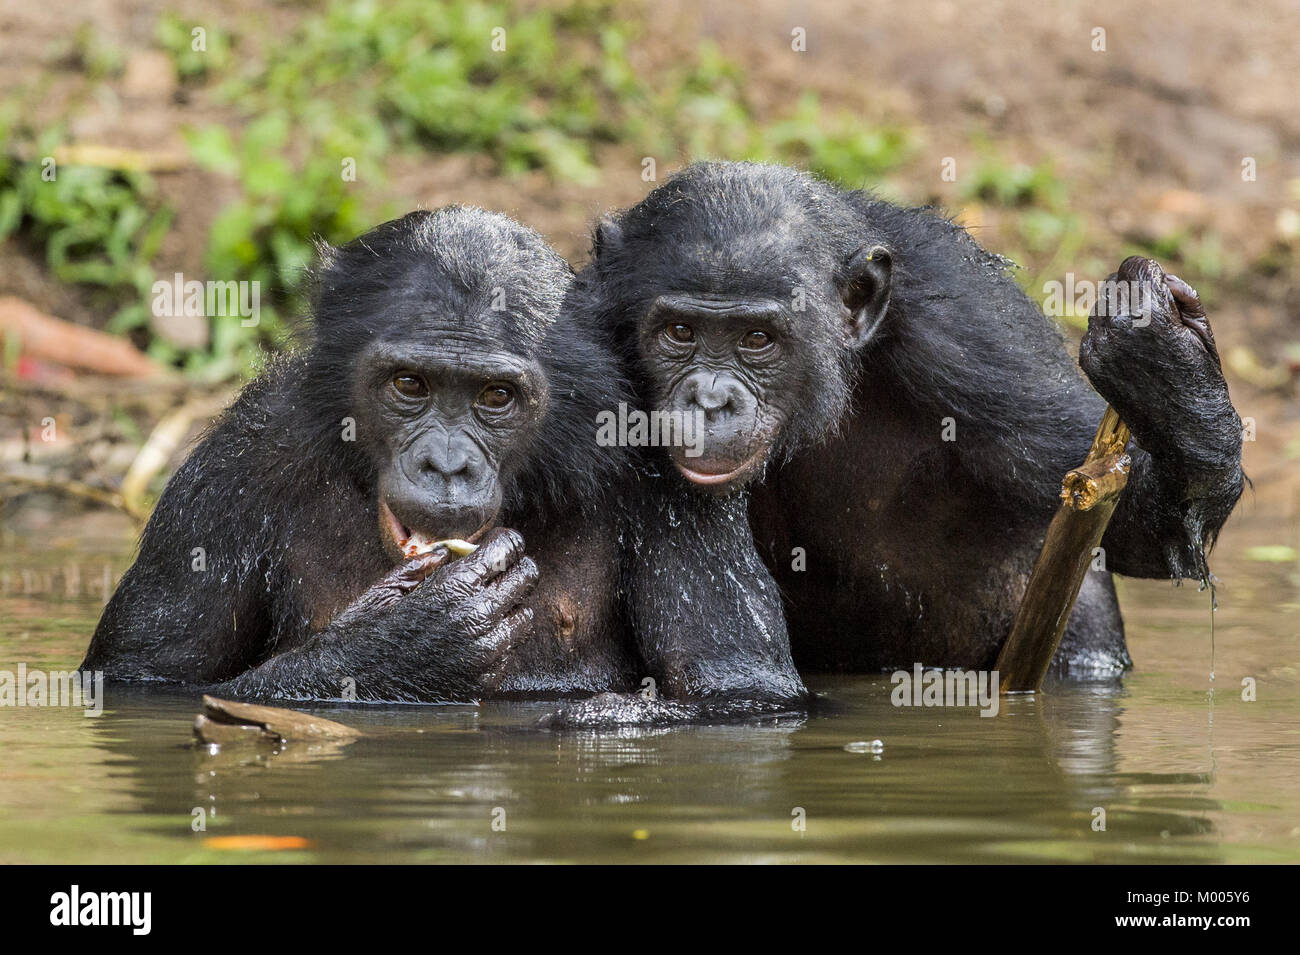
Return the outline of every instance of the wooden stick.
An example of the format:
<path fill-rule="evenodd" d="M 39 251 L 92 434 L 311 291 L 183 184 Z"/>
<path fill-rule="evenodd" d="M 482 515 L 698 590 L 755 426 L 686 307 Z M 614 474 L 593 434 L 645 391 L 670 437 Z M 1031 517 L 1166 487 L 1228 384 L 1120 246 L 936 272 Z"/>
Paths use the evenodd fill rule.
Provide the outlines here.
<path fill-rule="evenodd" d="M 141 523 L 148 522 L 149 510 L 140 510 L 124 499 L 120 493 L 92 486 L 79 481 L 58 479 L 0 472 L 0 486 L 7 484 L 15 484 L 32 490 L 45 490 L 62 493 L 112 507 L 122 511 Z M 0 503 L 5 495 L 0 493 Z"/>
<path fill-rule="evenodd" d="M 1131 434 L 1115 410 L 1108 405 L 1084 463 L 1064 476 L 1061 494 L 1062 504 L 1051 523 L 1012 628 L 997 659 L 1001 693 L 1014 693 L 1039 691 L 1093 557 L 1128 478 L 1131 461 L 1124 451 Z"/>

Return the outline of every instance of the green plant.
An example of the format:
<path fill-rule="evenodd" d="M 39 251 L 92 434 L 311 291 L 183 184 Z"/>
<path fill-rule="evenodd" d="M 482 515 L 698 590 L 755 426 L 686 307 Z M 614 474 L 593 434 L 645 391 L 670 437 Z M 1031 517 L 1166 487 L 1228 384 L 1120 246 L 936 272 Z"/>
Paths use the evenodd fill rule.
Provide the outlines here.
<path fill-rule="evenodd" d="M 126 62 L 125 52 L 106 39 L 104 32 L 89 22 L 81 22 L 65 45 L 61 45 L 64 52 L 62 58 L 67 64 L 85 72 L 88 77 L 96 80 L 118 75 L 124 70 Z"/>
<path fill-rule="evenodd" d="M 914 148 L 914 142 L 904 129 L 894 126 L 865 126 L 848 112 L 827 116 L 815 94 L 805 94 L 790 117 L 759 129 L 758 148 L 753 153 L 753 158 L 769 158 L 784 162 L 800 164 L 827 178 L 855 188 L 871 184 L 873 180 L 902 164 Z"/>
<path fill-rule="evenodd" d="M 438 3 L 404 0 L 382 5 L 366 0 L 335 0 L 321 15 L 306 19 L 277 55 L 227 87 L 230 100 L 255 111 L 283 110 L 296 124 L 324 111 L 354 140 L 383 149 L 388 143 L 488 154 L 508 173 L 530 168 L 545 168 L 560 178 L 587 180 L 594 178 L 592 143 L 618 139 L 625 114 L 618 100 L 636 84 L 626 60 L 619 26 L 607 25 L 596 42 L 575 28 L 610 18 L 612 6 L 587 4 L 569 12 L 543 9 L 520 13 L 499 5 L 466 0 Z"/>
<path fill-rule="evenodd" d="M 1031 166 L 1021 163 L 1009 163 L 999 158 L 989 156 L 979 163 L 963 189 L 964 197 L 1011 207 L 1039 206 L 1050 209 L 1058 208 L 1064 200 L 1065 192 L 1064 184 L 1055 173 L 1052 161 L 1046 160 Z"/>
<path fill-rule="evenodd" d="M 25 238 L 39 246 L 52 273 L 60 281 L 83 284 L 97 290 L 104 305 L 115 310 L 109 326 L 122 331 L 146 323 L 148 315 L 145 303 L 154 279 L 152 261 L 172 220 L 172 210 L 158 199 L 152 178 L 142 173 L 85 166 L 60 165 L 54 158 L 62 133 L 54 129 L 38 139 L 33 161 L 23 161 L 11 156 L 0 156 L 0 240 L 21 228 Z"/>
<path fill-rule="evenodd" d="M 343 152 L 349 144 L 320 140 L 295 164 L 287 155 L 292 125 L 283 113 L 272 113 L 250 123 L 237 142 L 225 127 L 207 127 L 190 133 L 188 140 L 196 161 L 214 171 L 233 176 L 241 185 L 241 197 L 223 208 L 211 226 L 205 263 L 210 273 L 223 281 L 258 282 L 262 302 L 258 326 L 248 327 L 235 320 L 214 322 L 211 354 L 190 357 L 190 367 L 200 367 L 211 376 L 249 370 L 258 360 L 261 345 L 283 346 L 289 338 L 285 317 L 299 309 L 302 281 L 313 254 L 312 240 L 317 237 L 332 242 L 346 241 L 367 225 L 357 194 L 343 174 L 343 163 L 356 158 Z"/>
<path fill-rule="evenodd" d="M 184 20 L 170 12 L 164 12 L 159 18 L 155 32 L 155 40 L 171 57 L 179 77 L 184 81 L 204 80 L 210 73 L 219 73 L 228 67 L 231 57 L 231 44 L 228 34 L 217 27 L 195 21 Z"/>

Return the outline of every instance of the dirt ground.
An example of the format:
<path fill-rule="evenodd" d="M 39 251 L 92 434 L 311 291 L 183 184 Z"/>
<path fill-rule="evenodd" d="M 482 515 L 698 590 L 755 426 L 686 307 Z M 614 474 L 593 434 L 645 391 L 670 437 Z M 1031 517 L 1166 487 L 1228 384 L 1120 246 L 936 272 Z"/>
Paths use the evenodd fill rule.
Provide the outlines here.
<path fill-rule="evenodd" d="M 1267 385 L 1255 370 L 1285 367 L 1300 340 L 1300 284 L 1290 266 L 1270 272 L 1249 266 L 1281 245 L 1291 266 L 1297 259 L 1300 200 L 1300 6 L 1292 0 L 1247 0 L 1232 4 L 1149 0 L 1140 6 L 1116 0 L 1080 4 L 1059 0 L 996 0 L 891 4 L 862 0 L 809 3 L 664 1 L 645 7 L 646 34 L 633 57 L 648 68 L 708 38 L 747 69 L 760 110 L 779 113 L 809 89 L 868 123 L 890 121 L 915 130 L 919 147 L 891 185 L 916 202 L 937 202 L 962 216 L 985 244 L 997 251 L 1006 223 L 998 209 L 962 208 L 960 172 L 976 162 L 981 139 L 994 144 L 1002 156 L 1032 163 L 1051 157 L 1079 212 L 1114 238 L 1116 257 L 1126 241 L 1177 230 L 1216 230 L 1223 238 L 1229 269 L 1207 304 L 1225 354 L 1238 410 L 1257 421 L 1258 442 L 1247 449 L 1247 468 L 1288 501 L 1288 514 L 1300 511 L 1300 416 L 1295 383 Z M 183 151 L 182 126 L 231 119 L 228 108 L 176 85 L 153 51 L 154 23 L 164 7 L 190 18 L 238 27 L 242 43 L 273 45 L 310 6 L 264 0 L 188 0 L 166 5 L 145 0 L 72 0 L 45 6 L 6 0 L 0 8 L 0 96 L 19 95 L 36 121 L 52 120 L 75 104 L 74 138 L 126 147 Z M 399 161 L 386 171 L 390 196 L 409 208 L 465 202 L 510 212 L 540 230 L 576 262 L 585 254 L 589 224 L 600 211 L 634 202 L 646 192 L 635 147 L 616 147 L 601 154 L 601 181 L 588 187 L 554 182 L 543 172 L 502 179 L 484 158 L 458 154 Z M 157 263 L 157 273 L 200 272 L 207 227 L 232 185 L 195 168 L 158 176 L 159 186 L 177 209 L 175 225 Z M 0 295 L 17 294 L 52 314 L 86 324 L 103 324 L 81 292 L 52 281 L 19 241 L 0 244 Z M 128 55 L 123 75 L 96 84 L 59 63 L 58 51 L 83 22 Z M 945 156 L 957 160 L 958 183 L 941 181 L 939 169 Z M 793 52 L 789 38 L 796 27 L 806 29 L 807 51 Z M 1243 182 L 1242 161 L 1255 159 L 1257 178 Z M 1093 51 L 1096 28 L 1105 29 L 1106 50 Z"/>

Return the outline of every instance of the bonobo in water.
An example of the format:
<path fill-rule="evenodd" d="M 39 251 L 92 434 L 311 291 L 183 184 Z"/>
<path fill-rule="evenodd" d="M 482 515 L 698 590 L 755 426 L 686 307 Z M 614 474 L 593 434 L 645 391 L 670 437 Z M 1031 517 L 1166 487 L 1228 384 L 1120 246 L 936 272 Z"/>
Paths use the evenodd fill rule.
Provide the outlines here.
<path fill-rule="evenodd" d="M 768 711 L 801 701 L 805 692 L 791 661 L 779 594 L 754 547 L 745 514 L 724 506 L 679 510 L 676 489 L 630 459 L 631 450 L 601 440 L 597 423 L 629 400 L 607 333 L 568 311 L 573 272 L 537 235 L 503 216 L 452 207 L 437 213 L 412 213 L 324 254 L 315 277 L 314 340 L 304 352 L 281 359 L 247 389 L 173 477 L 147 526 L 139 555 L 104 613 L 83 665 L 114 678 L 207 684 L 228 695 L 291 700 L 454 701 L 489 695 L 603 694 L 556 715 L 555 725 L 677 720 Z M 645 660 L 631 636 L 653 645 L 680 631 L 690 659 Z M 477 552 L 454 561 L 436 542 L 454 537 L 482 542 Z M 663 698 L 619 696 L 647 677 L 654 678 Z"/>
<path fill-rule="evenodd" d="M 560 311 L 573 272 L 537 234 L 504 217 L 465 207 L 408 214 L 322 255 L 313 296 L 314 339 L 307 349 L 279 360 L 247 388 L 173 476 L 145 530 L 138 559 L 126 574 L 99 623 L 83 667 L 104 670 L 110 679 L 215 684 L 222 694 L 292 700 L 435 701 L 473 699 L 491 692 L 590 692 L 634 687 L 643 674 L 625 635 L 616 600 L 617 522 L 598 498 L 626 472 L 616 449 L 599 448 L 594 440 L 595 416 L 622 398 L 613 356 Z M 482 544 L 476 552 L 456 560 L 433 542 L 454 537 Z"/>
<path fill-rule="evenodd" d="M 666 409 L 700 409 L 708 418 L 703 454 L 693 459 L 673 449 L 673 462 L 686 482 L 725 495 L 752 487 L 750 514 L 756 537 L 786 597 L 795 659 L 801 666 L 852 671 L 922 664 L 990 668 L 1009 628 L 1058 499 L 1062 475 L 1083 460 L 1107 399 L 1133 431 L 1131 477 L 1102 543 L 1104 568 L 1088 574 L 1056 659 L 1057 672 L 1116 673 L 1130 665 L 1110 571 L 1136 576 L 1206 579 L 1205 553 L 1243 490 L 1240 423 L 1228 397 L 1212 335 L 1194 290 L 1147 259 L 1126 259 L 1090 320 L 1079 358 L 1100 399 L 1077 372 L 1057 329 L 1008 276 L 1004 260 L 981 249 L 961 227 L 930 211 L 900 208 L 780 166 L 710 162 L 689 168 L 598 228 L 593 261 L 582 276 L 589 315 L 614 329 L 639 373 L 636 384 Z"/>
<path fill-rule="evenodd" d="M 707 453 L 696 460 L 710 438 L 709 452 L 716 454 L 716 406 L 709 401 L 712 374 L 705 365 L 663 370 L 659 380 L 672 380 L 673 396 L 690 395 L 689 400 L 661 401 L 631 349 L 622 348 L 624 372 L 637 380 L 633 413 L 651 419 L 646 431 L 653 443 L 632 442 L 620 535 L 623 552 L 622 594 L 628 626 L 639 655 L 669 700 L 708 701 L 704 707 L 665 707 L 606 696 L 562 713 L 585 725 L 727 716 L 785 709 L 805 703 L 810 698 L 794 663 L 779 590 L 755 545 L 744 496 L 711 494 L 679 479 L 678 468 L 703 486 L 716 480 L 689 470 L 716 460 Z M 567 311 L 613 332 L 618 328 L 604 317 L 607 288 L 594 268 L 578 274 Z M 599 261 L 605 226 L 595 232 L 595 261 Z M 652 338 L 672 335 L 660 326 L 645 332 Z"/>

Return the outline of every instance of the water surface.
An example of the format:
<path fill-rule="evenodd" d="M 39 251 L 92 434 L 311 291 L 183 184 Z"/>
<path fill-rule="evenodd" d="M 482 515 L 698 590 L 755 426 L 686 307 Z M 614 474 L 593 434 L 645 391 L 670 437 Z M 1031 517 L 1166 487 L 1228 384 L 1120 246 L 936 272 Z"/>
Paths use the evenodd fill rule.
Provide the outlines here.
<path fill-rule="evenodd" d="M 894 708 L 887 675 L 810 678 L 829 703 L 810 717 L 654 731 L 555 733 L 532 728 L 544 705 L 496 704 L 450 707 L 323 708 L 321 712 L 369 733 L 346 748 L 229 748 L 216 754 L 190 745 L 196 695 L 111 691 L 101 717 L 63 708 L 0 708 L 0 862 L 464 861 L 629 862 L 1017 862 L 1300 862 L 1300 565 L 1249 559 L 1251 546 L 1296 544 L 1295 523 L 1262 517 L 1234 518 L 1212 562 L 1221 578 L 1212 679 L 1209 594 L 1160 582 L 1125 581 L 1121 590 L 1137 669 L 1120 684 L 1059 686 L 1036 698 L 1008 699 L 995 719 L 971 709 Z M 76 667 L 103 602 L 104 576 L 115 579 L 130 562 L 134 531 L 111 515 L 90 514 L 75 520 L 22 516 L 0 530 L 0 669 Z M 233 850 L 208 840 L 232 835 L 290 837 L 282 849 Z M 879 739 L 882 752 L 855 752 L 845 746 Z M 1257 701 L 1242 700 L 1242 679 L 1255 679 Z M 1105 831 L 1094 830 L 1097 809 L 1105 810 Z"/>

